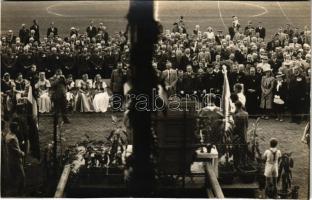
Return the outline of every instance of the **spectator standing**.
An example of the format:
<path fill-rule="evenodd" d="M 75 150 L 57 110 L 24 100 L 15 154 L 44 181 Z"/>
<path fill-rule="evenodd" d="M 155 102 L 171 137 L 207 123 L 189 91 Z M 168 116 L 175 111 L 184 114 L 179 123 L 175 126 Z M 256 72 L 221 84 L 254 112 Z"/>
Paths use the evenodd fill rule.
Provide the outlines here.
<path fill-rule="evenodd" d="M 40 32 L 38 22 L 35 18 L 33 21 L 33 25 L 30 27 L 30 31 L 33 30 L 34 32 L 33 39 L 39 43 L 40 43 Z"/>
<path fill-rule="evenodd" d="M 305 78 L 300 72 L 298 66 L 296 66 L 293 70 L 293 74 L 290 79 L 289 86 L 289 106 L 291 114 L 291 122 L 296 123 L 301 123 L 304 105 L 304 98 L 306 89 L 306 82 Z"/>
<path fill-rule="evenodd" d="M 274 97 L 273 102 L 273 106 L 276 116 L 276 121 L 278 121 L 282 122 L 283 120 L 283 118 L 284 108 L 286 104 L 287 90 L 287 84 L 284 79 L 284 74 L 282 74 L 281 72 L 276 75 L 276 82 L 275 82 L 273 91 Z"/>
<path fill-rule="evenodd" d="M 262 90 L 261 97 L 260 107 L 262 110 L 262 118 L 265 119 L 269 119 L 269 115 L 272 108 L 273 98 L 273 94 L 274 80 L 275 80 L 273 76 L 272 78 L 272 71 L 269 65 L 268 64 L 263 67 L 263 72 L 266 74 L 262 77 L 261 84 L 261 92 Z"/>
<path fill-rule="evenodd" d="M 11 122 L 10 126 L 10 130 L 9 132 L 6 136 L 6 141 L 8 157 L 8 168 L 9 170 L 13 188 L 16 190 L 16 194 L 20 197 L 23 193 L 23 191 L 25 184 L 25 174 L 23 166 L 23 159 L 25 155 L 25 154 L 20 148 L 19 142 L 16 136 L 16 134 L 18 131 L 18 124 L 15 122 Z"/>
<path fill-rule="evenodd" d="M 26 28 L 26 25 L 24 24 L 22 24 L 21 29 L 19 31 L 19 36 L 21 43 L 25 44 L 24 45 L 28 43 L 29 42 L 30 30 Z"/>
<path fill-rule="evenodd" d="M 54 22 L 51 22 L 50 26 L 47 30 L 47 37 L 50 37 L 51 35 L 52 32 L 54 37 L 58 35 L 58 30 L 55 26 L 54 28 Z"/>
<path fill-rule="evenodd" d="M 266 33 L 266 29 L 262 26 L 262 22 L 259 22 L 258 25 L 255 30 L 256 33 L 259 33 L 259 37 L 263 39 L 265 39 Z"/>
<path fill-rule="evenodd" d="M 90 22 L 90 25 L 86 28 L 87 36 L 91 39 L 97 35 L 97 29 L 94 25 L 94 21 L 92 19 Z"/>

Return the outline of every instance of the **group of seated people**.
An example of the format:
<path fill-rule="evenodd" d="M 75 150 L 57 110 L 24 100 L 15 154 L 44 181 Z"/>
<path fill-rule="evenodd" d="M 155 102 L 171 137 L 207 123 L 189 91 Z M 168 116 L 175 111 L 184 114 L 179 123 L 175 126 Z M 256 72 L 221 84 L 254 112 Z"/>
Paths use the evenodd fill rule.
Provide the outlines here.
<path fill-rule="evenodd" d="M 311 51 L 310 45 L 311 39 L 311 32 L 306 25 L 302 31 L 298 28 L 293 29 L 290 25 L 281 28 L 266 42 L 265 29 L 260 22 L 257 27 L 253 27 L 251 20 L 244 29 L 240 26 L 239 18 L 235 17 L 227 35 L 220 31 L 215 32 L 211 26 L 205 31 L 197 24 L 192 32 L 188 32 L 182 19 L 175 23 L 172 30 L 167 29 L 161 32 L 158 42 L 155 46 L 153 65 L 160 82 L 163 82 L 168 94 L 177 94 L 181 95 L 209 93 L 222 94 L 223 83 L 222 66 L 226 65 L 230 86 L 232 93 L 235 84 L 243 84 L 242 92 L 246 98 L 245 107 L 250 114 L 260 114 L 267 119 L 274 105 L 278 104 L 276 111 L 281 114 L 286 107 L 295 116 L 304 113 L 309 104 Z M 105 112 L 110 106 L 111 97 L 124 94 L 123 85 L 131 76 L 131 70 L 129 66 L 130 43 L 127 39 L 127 33 L 117 32 L 113 35 L 109 35 L 102 23 L 98 28 L 91 22 L 85 33 L 79 33 L 76 29 L 71 29 L 70 36 L 63 39 L 57 34 L 50 34 L 42 40 L 29 38 L 23 41 L 18 37 L 13 38 L 14 33 L 10 32 L 11 41 L 6 37 L 2 38 L 1 47 L 3 85 L 2 92 L 6 93 L 6 89 L 13 85 L 18 85 L 17 81 L 25 77 L 37 92 L 39 111 L 43 113 L 51 111 L 51 104 L 49 88 L 56 69 L 60 69 L 67 80 L 67 97 L 69 104 L 74 110 L 82 112 Z M 10 81 L 9 74 L 16 81 Z M 283 120 L 279 113 L 278 120 Z"/>
<path fill-rule="evenodd" d="M 81 79 L 73 80 L 73 76 L 69 75 L 66 80 L 66 97 L 68 108 L 74 111 L 85 112 L 106 112 L 109 106 L 110 95 L 107 90 L 107 85 L 103 78 L 98 73 L 93 80 L 88 78 L 88 74 L 84 74 Z M 24 101 L 28 98 L 29 90 L 31 83 L 29 80 L 23 78 L 23 74 L 19 73 L 17 79 L 13 81 L 10 77 L 11 74 L 5 73 L 1 84 L 2 100 L 5 109 L 12 110 L 14 106 L 14 103 L 18 105 L 25 103 Z M 48 80 L 46 77 L 45 72 L 38 72 L 38 79 L 33 86 L 33 95 L 37 98 L 38 110 L 39 113 L 47 113 L 51 112 L 52 108 L 51 93 L 55 92 L 51 87 L 51 83 L 56 76 L 62 75 L 61 70 L 57 70 L 56 74 Z"/>

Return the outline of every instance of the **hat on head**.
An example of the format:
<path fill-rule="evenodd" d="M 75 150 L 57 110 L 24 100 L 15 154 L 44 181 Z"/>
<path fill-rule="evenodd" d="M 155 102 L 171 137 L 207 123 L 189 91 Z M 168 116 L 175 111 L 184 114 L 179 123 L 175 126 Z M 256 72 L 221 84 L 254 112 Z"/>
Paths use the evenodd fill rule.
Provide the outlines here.
<path fill-rule="evenodd" d="M 262 70 L 263 68 L 263 72 L 272 71 L 271 66 L 268 64 L 264 64 L 266 65 L 263 65 Z"/>
<path fill-rule="evenodd" d="M 286 75 L 281 72 L 278 72 L 275 77 L 277 78 L 285 76 Z"/>

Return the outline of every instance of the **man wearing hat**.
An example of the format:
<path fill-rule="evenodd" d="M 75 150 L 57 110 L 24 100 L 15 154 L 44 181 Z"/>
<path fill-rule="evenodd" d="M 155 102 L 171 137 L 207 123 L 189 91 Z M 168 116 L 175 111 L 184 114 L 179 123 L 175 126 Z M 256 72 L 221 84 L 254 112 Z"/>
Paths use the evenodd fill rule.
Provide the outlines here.
<path fill-rule="evenodd" d="M 269 119 L 269 115 L 272 108 L 273 96 L 274 78 L 272 75 L 272 70 L 269 64 L 265 64 L 262 69 L 265 75 L 262 77 L 261 84 L 261 98 L 260 107 L 262 110 L 262 118 L 265 119 Z"/>
<path fill-rule="evenodd" d="M 275 112 L 276 116 L 276 121 L 278 121 L 282 122 L 283 120 L 283 116 L 284 108 L 286 104 L 287 92 L 287 85 L 286 81 L 284 81 L 285 74 L 278 72 L 276 76 L 275 75 L 276 79 L 274 86 L 273 93 L 274 97 L 273 98 L 273 108 Z"/>

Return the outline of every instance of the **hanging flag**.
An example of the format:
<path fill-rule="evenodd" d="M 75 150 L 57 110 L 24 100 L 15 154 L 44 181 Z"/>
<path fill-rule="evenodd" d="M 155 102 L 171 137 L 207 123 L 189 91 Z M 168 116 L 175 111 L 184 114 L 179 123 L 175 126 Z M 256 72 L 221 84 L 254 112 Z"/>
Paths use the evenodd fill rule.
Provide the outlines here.
<path fill-rule="evenodd" d="M 37 119 L 38 113 L 37 102 L 33 95 L 32 89 L 31 85 L 29 85 L 27 98 L 28 102 L 32 105 L 32 113 L 33 119 Z"/>
<path fill-rule="evenodd" d="M 222 66 L 222 70 L 224 77 L 224 81 L 223 86 L 222 97 L 221 106 L 222 112 L 224 116 L 225 120 L 225 130 L 228 130 L 229 126 L 229 122 L 230 104 L 230 88 L 228 79 L 227 74 L 227 70 L 225 65 Z"/>

